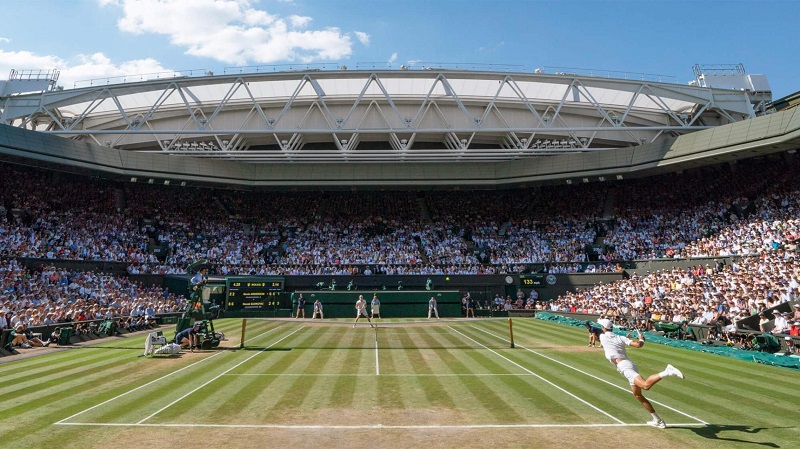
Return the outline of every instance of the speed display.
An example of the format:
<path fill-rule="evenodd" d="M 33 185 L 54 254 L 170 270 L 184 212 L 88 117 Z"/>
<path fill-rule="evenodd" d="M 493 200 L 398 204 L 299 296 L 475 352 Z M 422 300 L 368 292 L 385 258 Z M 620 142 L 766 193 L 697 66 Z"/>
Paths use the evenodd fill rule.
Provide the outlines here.
<path fill-rule="evenodd" d="M 284 298 L 283 292 L 284 282 L 284 278 L 274 277 L 228 277 L 226 280 L 226 310 L 244 310 L 280 308 L 284 306 L 283 302 Z"/>

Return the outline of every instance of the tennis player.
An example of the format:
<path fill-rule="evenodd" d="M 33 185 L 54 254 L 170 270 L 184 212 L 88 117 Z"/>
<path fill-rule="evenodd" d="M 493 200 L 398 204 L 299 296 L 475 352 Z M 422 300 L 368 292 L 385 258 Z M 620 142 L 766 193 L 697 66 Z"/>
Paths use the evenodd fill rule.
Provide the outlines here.
<path fill-rule="evenodd" d="M 357 312 L 357 316 L 353 326 L 354 329 L 356 325 L 362 315 L 364 317 L 369 321 L 371 327 L 374 327 L 369 316 L 366 309 L 367 304 L 363 297 L 363 295 L 359 295 L 359 298 L 355 305 Z"/>
<path fill-rule="evenodd" d="M 431 296 L 429 303 L 428 319 L 431 319 L 431 316 L 432 312 L 435 313 L 436 318 L 439 319 L 437 304 L 437 302 L 434 296 Z"/>
<path fill-rule="evenodd" d="M 375 319 L 376 315 L 379 319 L 380 317 L 380 307 L 381 305 L 379 300 L 377 296 L 377 294 L 375 294 L 372 299 L 371 304 L 371 318 Z"/>
<path fill-rule="evenodd" d="M 631 340 L 627 337 L 614 334 L 612 321 L 608 319 L 599 319 L 598 323 L 603 327 L 603 332 L 600 337 L 600 341 L 605 351 L 605 356 L 616 368 L 618 372 L 628 379 L 634 396 L 650 413 L 653 419 L 646 424 L 663 429 L 667 426 L 655 411 L 652 405 L 642 394 L 642 390 L 648 390 L 659 381 L 665 377 L 679 377 L 683 380 L 684 376 L 679 370 L 668 364 L 664 371 L 652 375 L 645 379 L 639 374 L 638 369 L 634 363 L 628 359 L 626 352 L 626 345 L 638 348 L 644 347 L 645 339 L 642 333 L 638 331 L 638 341 Z"/>

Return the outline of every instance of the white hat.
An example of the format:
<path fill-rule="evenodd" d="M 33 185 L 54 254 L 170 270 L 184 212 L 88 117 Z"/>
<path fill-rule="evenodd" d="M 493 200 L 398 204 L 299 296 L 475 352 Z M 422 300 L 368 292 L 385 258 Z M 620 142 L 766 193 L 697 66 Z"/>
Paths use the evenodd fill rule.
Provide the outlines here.
<path fill-rule="evenodd" d="M 613 324 L 611 320 L 607 319 L 600 319 L 596 322 L 601 326 L 606 329 L 612 330 L 613 328 Z"/>

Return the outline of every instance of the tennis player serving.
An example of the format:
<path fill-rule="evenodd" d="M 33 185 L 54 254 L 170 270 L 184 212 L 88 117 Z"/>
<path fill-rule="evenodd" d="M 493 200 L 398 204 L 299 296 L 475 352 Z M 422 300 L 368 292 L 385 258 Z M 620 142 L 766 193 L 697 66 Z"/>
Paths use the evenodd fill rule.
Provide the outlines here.
<path fill-rule="evenodd" d="M 627 337 L 614 334 L 612 321 L 608 319 L 599 319 L 597 323 L 603 327 L 603 332 L 600 337 L 600 341 L 605 351 L 605 356 L 616 368 L 618 372 L 628 379 L 634 396 L 647 410 L 651 415 L 653 419 L 646 424 L 664 429 L 666 424 L 655 411 L 652 405 L 642 394 L 642 390 L 648 390 L 659 381 L 665 377 L 678 377 L 683 379 L 684 375 L 676 368 L 668 364 L 664 371 L 650 375 L 646 380 L 641 376 L 635 364 L 627 358 L 626 345 L 638 348 L 644 347 L 645 339 L 642 333 L 637 328 L 638 340 L 632 340 Z"/>

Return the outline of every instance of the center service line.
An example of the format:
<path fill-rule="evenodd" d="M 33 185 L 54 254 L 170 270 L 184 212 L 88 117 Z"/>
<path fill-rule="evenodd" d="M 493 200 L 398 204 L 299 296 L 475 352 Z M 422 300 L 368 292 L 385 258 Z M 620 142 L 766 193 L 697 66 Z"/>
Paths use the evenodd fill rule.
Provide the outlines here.
<path fill-rule="evenodd" d="M 378 342 L 376 338 L 375 343 L 375 362 L 376 376 L 379 376 L 380 374 L 379 368 L 378 353 Z"/>
<path fill-rule="evenodd" d="M 450 329 L 476 344 L 489 351 L 501 358 L 518 367 L 564 393 L 574 398 L 615 421 L 620 424 L 626 424 L 617 418 L 585 400 L 572 393 L 539 375 L 517 363 L 500 354 L 450 326 L 448 326 Z"/>
<path fill-rule="evenodd" d="M 271 347 L 279 343 L 299 331 L 303 329 L 303 327 L 301 327 L 259 351 L 208 381 L 176 400 L 158 410 L 152 414 L 136 423 L 141 424 L 180 401 L 208 385 L 219 378 L 241 365 L 258 355 L 259 355 Z"/>
<path fill-rule="evenodd" d="M 551 361 L 571 369 L 621 390 L 631 393 L 630 390 L 577 368 L 538 352 L 517 344 L 516 346 L 524 350 Z M 648 398 L 649 401 L 687 417 L 695 420 L 704 425 L 710 424 L 700 419 L 650 398 Z M 508 340 L 503 337 L 479 328 L 475 326 L 470 326 L 477 330 L 507 342 Z"/>

